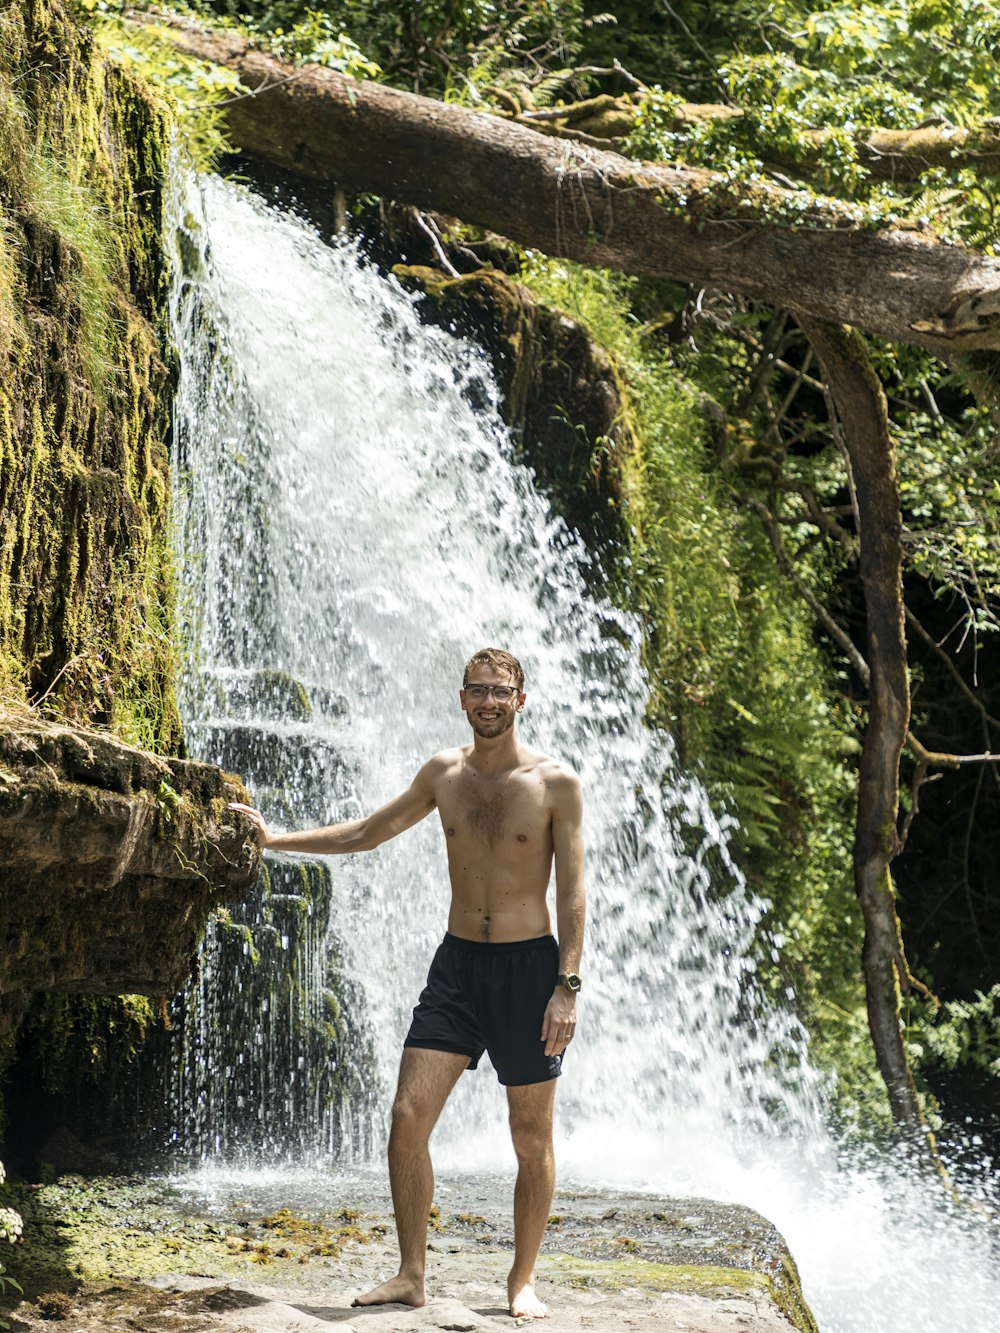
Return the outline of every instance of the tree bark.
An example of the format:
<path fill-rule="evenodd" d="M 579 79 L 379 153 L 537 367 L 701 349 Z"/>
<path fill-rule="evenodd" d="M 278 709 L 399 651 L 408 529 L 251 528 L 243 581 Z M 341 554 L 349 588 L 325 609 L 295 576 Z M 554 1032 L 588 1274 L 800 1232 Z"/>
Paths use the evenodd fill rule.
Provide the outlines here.
<path fill-rule="evenodd" d="M 716 173 L 673 165 L 641 163 L 570 140 L 549 137 L 515 122 L 369 82 L 357 82 L 322 66 L 296 66 L 250 47 L 245 39 L 176 20 L 162 35 L 193 56 L 234 69 L 251 93 L 227 105 L 229 133 L 246 154 L 318 180 L 450 214 L 553 256 L 735 292 L 894 340 L 922 344 L 943 354 L 1000 347 L 1000 260 L 941 243 L 930 231 L 866 226 L 862 208 L 762 184 L 733 185 Z"/>
<path fill-rule="evenodd" d="M 860 569 L 867 611 L 867 657 L 869 672 L 869 717 L 862 748 L 854 856 L 855 885 L 865 924 L 863 963 L 869 1024 L 879 1070 L 885 1082 L 895 1123 L 915 1134 L 928 1134 L 906 1053 L 900 1013 L 900 992 L 910 987 L 889 864 L 898 851 L 899 761 L 908 730 L 910 706 L 902 579 L 902 521 L 894 451 L 883 390 L 871 366 L 864 342 L 855 331 L 800 317 L 800 322 L 818 357 L 840 420 L 855 480 L 858 501 Z"/>

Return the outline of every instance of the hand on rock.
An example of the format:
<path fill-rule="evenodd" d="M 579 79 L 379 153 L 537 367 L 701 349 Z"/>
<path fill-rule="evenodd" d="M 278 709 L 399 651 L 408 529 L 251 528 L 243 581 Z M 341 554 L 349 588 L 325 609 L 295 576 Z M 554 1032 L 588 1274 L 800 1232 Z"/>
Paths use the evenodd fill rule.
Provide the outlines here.
<path fill-rule="evenodd" d="M 253 828 L 259 847 L 263 849 L 269 845 L 269 831 L 265 820 L 261 812 L 250 806 L 240 803 L 230 802 L 229 808 L 244 813 Z"/>

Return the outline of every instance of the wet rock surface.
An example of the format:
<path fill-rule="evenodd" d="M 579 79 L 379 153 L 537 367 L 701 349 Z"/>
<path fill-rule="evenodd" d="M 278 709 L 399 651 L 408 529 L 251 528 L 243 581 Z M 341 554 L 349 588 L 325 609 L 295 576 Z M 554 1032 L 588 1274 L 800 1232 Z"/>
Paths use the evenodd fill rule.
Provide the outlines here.
<path fill-rule="evenodd" d="M 12 714 L 0 717 L 0 860 L 3 890 L 0 900 L 0 995 L 23 992 L 172 995 L 189 971 L 209 910 L 246 892 L 258 878 L 260 858 L 243 818 L 228 809 L 229 801 L 247 799 L 243 785 L 211 765 L 161 757 L 129 746 L 108 735 Z"/>
<path fill-rule="evenodd" d="M 443 1179 L 429 1232 L 427 1305 L 417 1311 L 398 1305 L 356 1310 L 350 1302 L 395 1271 L 395 1237 L 385 1181 L 368 1173 L 353 1180 L 320 1177 L 302 1191 L 274 1180 L 204 1193 L 177 1177 L 168 1182 L 68 1177 L 52 1186 L 19 1189 L 27 1240 L 15 1260 L 29 1297 L 14 1310 L 13 1330 L 42 1330 L 54 1319 L 78 1333 L 182 1329 L 284 1333 L 341 1326 L 370 1330 L 448 1329 L 475 1332 L 517 1326 L 506 1309 L 505 1285 L 513 1244 L 508 1180 Z M 719 1333 L 723 1330 L 815 1330 L 786 1247 L 773 1225 L 749 1209 L 710 1201 L 559 1191 L 538 1266 L 538 1293 L 551 1310 L 544 1327 L 557 1333 L 623 1328 Z"/>

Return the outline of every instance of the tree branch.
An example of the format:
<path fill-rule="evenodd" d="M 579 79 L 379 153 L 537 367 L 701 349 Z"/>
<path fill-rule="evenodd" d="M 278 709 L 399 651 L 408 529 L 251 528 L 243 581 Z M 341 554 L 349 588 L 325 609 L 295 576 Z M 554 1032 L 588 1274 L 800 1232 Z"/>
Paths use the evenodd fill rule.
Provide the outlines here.
<path fill-rule="evenodd" d="M 961 675 L 950 656 L 928 632 L 910 609 L 906 606 L 905 611 L 907 622 L 944 665 L 964 696 L 986 722 L 993 726 L 1000 727 L 1000 721 L 992 716 Z"/>
<path fill-rule="evenodd" d="M 965 765 L 1000 763 L 1000 754 L 989 751 L 979 754 L 964 755 L 947 752 L 927 750 L 911 731 L 908 731 L 906 737 L 907 746 L 913 751 L 919 763 L 927 767 L 939 767 L 955 769 Z"/>
<path fill-rule="evenodd" d="M 869 674 L 868 722 L 865 729 L 859 773 L 857 820 L 853 854 L 855 886 L 866 929 L 862 956 L 869 1025 L 879 1069 L 886 1084 L 894 1120 L 927 1149 L 935 1162 L 936 1150 L 919 1101 L 901 1031 L 899 992 L 914 985 L 905 956 L 890 867 L 898 851 L 899 759 L 908 735 L 910 703 L 902 597 L 901 514 L 893 444 L 889 431 L 886 401 L 863 340 L 852 330 L 796 316 L 814 348 L 838 416 L 857 484 L 861 578 L 865 596 Z"/>
<path fill-rule="evenodd" d="M 902 184 L 915 182 L 925 173 L 936 168 L 951 171 L 964 169 L 986 178 L 1000 176 L 1000 134 L 994 125 L 965 128 L 948 125 L 924 125 L 911 129 L 868 129 L 853 135 L 859 163 L 872 179 Z M 762 142 L 757 151 L 765 166 L 776 173 L 789 172 L 803 180 L 825 171 L 830 143 L 843 137 L 842 129 L 807 128 L 793 149 L 782 151 Z M 679 101 L 664 123 L 668 132 L 681 133 L 711 120 L 739 120 L 746 114 L 741 108 L 720 104 Z M 609 131 L 603 137 L 616 139 L 619 148 L 632 128 L 642 100 L 631 94 L 616 98 L 609 97 L 594 115 L 614 116 L 606 121 Z M 568 120 L 587 119 L 576 109 L 586 107 L 585 101 L 562 108 Z M 551 108 L 546 117 L 558 125 L 560 108 Z"/>
<path fill-rule="evenodd" d="M 790 582 L 797 593 L 812 609 L 817 619 L 854 667 L 858 675 L 867 688 L 870 683 L 871 675 L 868 664 L 848 634 L 794 570 L 783 544 L 776 520 L 764 504 L 752 499 L 749 505 L 761 519 L 770 540 L 779 569 Z"/>

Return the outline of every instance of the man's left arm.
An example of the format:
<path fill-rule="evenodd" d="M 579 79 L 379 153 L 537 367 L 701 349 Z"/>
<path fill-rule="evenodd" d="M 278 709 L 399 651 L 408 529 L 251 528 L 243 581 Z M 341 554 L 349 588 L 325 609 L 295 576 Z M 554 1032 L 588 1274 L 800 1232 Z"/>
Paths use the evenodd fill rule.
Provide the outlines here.
<path fill-rule="evenodd" d="M 583 815 L 582 789 L 578 777 L 567 769 L 560 773 L 553 786 L 552 830 L 556 886 L 556 913 L 560 960 L 559 967 L 562 974 L 578 973 L 583 945 L 585 918 Z M 576 1025 L 576 994 L 559 983 L 546 1008 L 542 1032 L 546 1055 L 560 1054 L 573 1038 Z"/>

